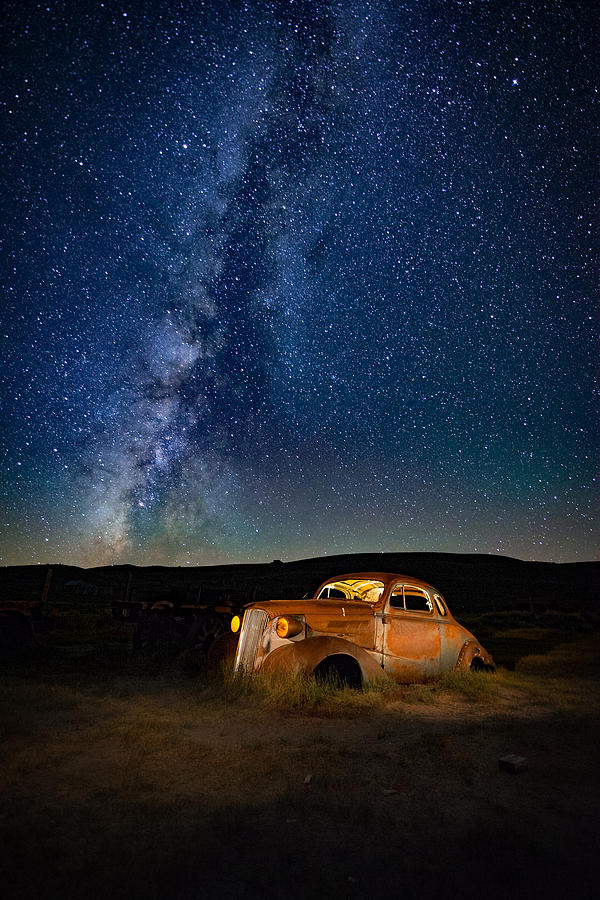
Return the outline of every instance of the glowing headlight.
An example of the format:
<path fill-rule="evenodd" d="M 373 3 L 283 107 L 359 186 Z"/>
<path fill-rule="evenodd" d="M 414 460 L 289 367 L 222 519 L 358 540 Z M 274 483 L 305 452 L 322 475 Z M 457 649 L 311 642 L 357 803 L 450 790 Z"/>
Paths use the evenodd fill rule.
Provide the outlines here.
<path fill-rule="evenodd" d="M 241 624 L 241 620 L 239 616 L 235 615 L 231 620 L 230 626 L 233 633 L 237 633 L 240 629 Z"/>
<path fill-rule="evenodd" d="M 281 638 L 290 638 L 299 634 L 304 629 L 304 623 L 297 619 L 285 617 L 278 617 L 274 623 L 277 636 Z"/>

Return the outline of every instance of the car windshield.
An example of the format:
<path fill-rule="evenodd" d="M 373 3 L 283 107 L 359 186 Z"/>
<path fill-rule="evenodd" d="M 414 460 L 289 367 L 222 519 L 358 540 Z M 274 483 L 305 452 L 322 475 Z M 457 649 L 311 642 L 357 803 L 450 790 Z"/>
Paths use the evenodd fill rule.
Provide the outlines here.
<path fill-rule="evenodd" d="M 354 600 L 372 604 L 377 602 L 381 597 L 385 585 L 382 581 L 371 579 L 347 579 L 343 580 L 333 581 L 326 584 L 320 589 L 316 599 L 331 599 Z"/>

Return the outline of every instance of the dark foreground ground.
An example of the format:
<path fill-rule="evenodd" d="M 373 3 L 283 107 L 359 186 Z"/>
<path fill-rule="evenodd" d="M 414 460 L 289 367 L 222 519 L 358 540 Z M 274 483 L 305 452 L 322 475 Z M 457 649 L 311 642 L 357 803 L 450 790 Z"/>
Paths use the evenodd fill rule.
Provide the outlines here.
<path fill-rule="evenodd" d="M 395 687 L 385 692 L 338 692 L 301 683 L 249 687 L 222 677 L 188 679 L 176 667 L 144 672 L 128 654 L 125 636 L 106 623 L 94 629 L 58 628 L 46 653 L 3 669 L 0 699 L 1 753 L 0 896 L 11 898 L 133 898 L 292 897 L 465 897 L 518 898 L 590 895 L 600 875 L 598 830 L 599 638 L 540 629 L 508 629 L 485 637 L 509 659 L 511 646 L 520 650 L 497 676 L 456 675 L 423 687 Z M 500 771 L 497 759 L 511 753 L 527 758 L 527 768 L 515 774 Z"/>

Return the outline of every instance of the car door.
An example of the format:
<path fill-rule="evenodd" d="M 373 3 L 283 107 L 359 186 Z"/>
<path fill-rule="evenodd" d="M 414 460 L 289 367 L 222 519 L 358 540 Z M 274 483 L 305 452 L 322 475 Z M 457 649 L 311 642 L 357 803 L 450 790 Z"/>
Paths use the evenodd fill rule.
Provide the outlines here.
<path fill-rule="evenodd" d="M 423 588 L 407 583 L 394 585 L 382 612 L 382 658 L 384 670 L 396 679 L 409 681 L 422 680 L 438 673 L 440 669 L 440 655 L 441 645 L 440 624 L 432 599 Z"/>

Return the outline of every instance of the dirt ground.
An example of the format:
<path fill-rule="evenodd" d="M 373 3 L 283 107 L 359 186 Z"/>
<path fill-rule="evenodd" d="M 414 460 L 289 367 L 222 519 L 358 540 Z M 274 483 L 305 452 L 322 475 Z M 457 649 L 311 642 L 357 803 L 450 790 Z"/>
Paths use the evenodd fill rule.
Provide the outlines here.
<path fill-rule="evenodd" d="M 85 674 L 47 669 L 4 671 L 0 710 L 2 729 L 0 892 L 4 898 L 193 898 L 369 896 L 518 898 L 568 896 L 593 890 L 600 874 L 598 827 L 599 792 L 598 762 L 600 691 L 597 638 L 587 638 L 538 657 L 525 657 L 515 671 L 486 677 L 483 689 L 475 685 L 407 687 L 369 702 L 348 697 L 294 710 L 223 692 L 211 685 L 162 676 L 151 679 L 127 672 Z M 525 758 L 525 767 L 515 774 L 500 770 L 498 760 L 509 753 Z"/>

